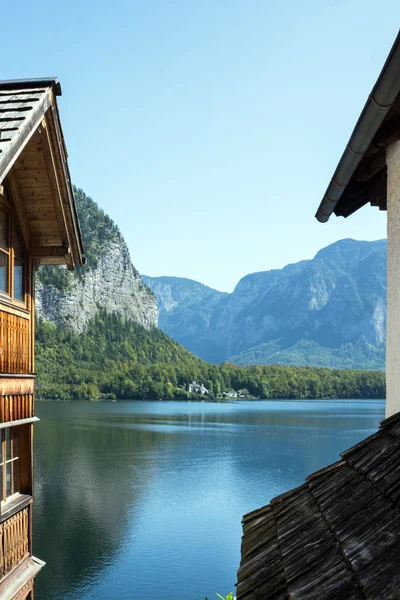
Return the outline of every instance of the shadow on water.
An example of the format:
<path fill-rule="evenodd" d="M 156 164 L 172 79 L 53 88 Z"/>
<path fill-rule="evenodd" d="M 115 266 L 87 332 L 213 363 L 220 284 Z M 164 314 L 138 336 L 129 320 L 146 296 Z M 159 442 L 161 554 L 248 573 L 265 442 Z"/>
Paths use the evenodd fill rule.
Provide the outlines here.
<path fill-rule="evenodd" d="M 34 553 L 46 561 L 47 565 L 37 579 L 35 597 L 48 599 L 74 597 L 74 590 L 81 590 L 88 587 L 124 546 L 130 511 L 151 479 L 153 446 L 161 442 L 168 444 L 168 434 L 154 434 L 150 431 L 140 431 L 129 429 L 129 417 L 123 417 L 117 428 L 100 421 L 95 424 L 80 414 L 84 405 L 52 404 L 38 405 L 38 413 L 44 415 L 37 429 L 35 444 L 35 460 Z M 146 483 L 140 475 L 146 473 Z"/>

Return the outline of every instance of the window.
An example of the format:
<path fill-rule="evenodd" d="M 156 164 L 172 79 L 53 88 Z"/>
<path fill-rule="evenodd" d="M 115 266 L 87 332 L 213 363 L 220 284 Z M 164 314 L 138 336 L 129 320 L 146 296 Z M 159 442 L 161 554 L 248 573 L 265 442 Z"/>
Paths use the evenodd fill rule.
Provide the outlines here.
<path fill-rule="evenodd" d="M 13 289 L 14 290 L 13 297 L 17 300 L 24 302 L 24 250 L 20 234 L 16 227 L 16 223 L 14 223 L 13 232 L 13 250 L 14 252 L 13 281 L 14 284 Z"/>
<path fill-rule="evenodd" d="M 10 296 L 20 302 L 24 302 L 25 298 L 25 271 L 24 267 L 25 261 L 25 251 L 18 225 L 16 220 L 11 213 L 0 207 L 0 291 Z"/>
<path fill-rule="evenodd" d="M 0 291 L 7 293 L 9 293 L 8 281 L 9 249 L 9 220 L 8 216 L 6 212 L 0 209 Z"/>
<path fill-rule="evenodd" d="M 20 491 L 20 477 L 19 479 L 20 469 L 19 441 L 16 428 L 5 428 L 0 431 L 0 491 L 1 501 L 5 501 L 14 494 Z"/>

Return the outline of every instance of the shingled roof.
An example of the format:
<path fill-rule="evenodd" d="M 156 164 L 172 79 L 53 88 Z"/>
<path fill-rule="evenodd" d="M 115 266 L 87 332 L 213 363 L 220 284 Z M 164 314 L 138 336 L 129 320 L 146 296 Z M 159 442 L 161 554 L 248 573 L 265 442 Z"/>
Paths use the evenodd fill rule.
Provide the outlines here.
<path fill-rule="evenodd" d="M 0 81 L 0 194 L 3 186 L 9 191 L 20 211 L 19 217 L 25 243 L 39 264 L 66 264 L 70 268 L 83 262 L 83 243 L 73 193 L 67 158 L 67 153 L 61 125 L 56 97 L 61 95 L 60 82 L 55 78 Z M 41 254 L 36 254 L 39 247 Z"/>
<path fill-rule="evenodd" d="M 49 80 L 11 81 L 0 81 L 0 183 L 1 183 L 29 137 L 39 125 L 44 114 L 50 106 L 49 90 L 55 85 L 56 80 L 50 78 Z"/>
<path fill-rule="evenodd" d="M 400 412 L 382 422 L 378 432 L 341 454 L 342 460 L 309 476 L 303 485 L 273 499 L 270 504 L 244 516 L 241 561 L 238 573 L 237 600 L 284 600 L 389 599 L 400 598 Z"/>

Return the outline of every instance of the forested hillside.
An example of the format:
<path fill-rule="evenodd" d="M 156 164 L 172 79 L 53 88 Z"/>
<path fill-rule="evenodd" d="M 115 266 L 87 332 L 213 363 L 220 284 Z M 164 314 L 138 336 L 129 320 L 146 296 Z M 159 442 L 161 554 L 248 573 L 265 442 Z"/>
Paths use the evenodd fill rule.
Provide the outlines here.
<path fill-rule="evenodd" d="M 42 398 L 80 399 L 118 398 L 123 399 L 186 399 L 195 397 L 188 393 L 188 385 L 193 379 L 204 384 L 215 398 L 221 397 L 224 392 L 244 390 L 247 395 L 257 398 L 382 398 L 386 395 L 384 373 L 312 368 L 308 367 L 258 366 L 242 367 L 228 363 L 220 365 L 206 363 L 193 355 L 156 328 L 149 331 L 137 324 L 125 321 L 119 315 L 102 312 L 89 323 L 86 331 L 80 334 L 73 330 L 40 321 L 37 326 L 36 345 L 38 379 L 37 384 L 37 397 Z"/>

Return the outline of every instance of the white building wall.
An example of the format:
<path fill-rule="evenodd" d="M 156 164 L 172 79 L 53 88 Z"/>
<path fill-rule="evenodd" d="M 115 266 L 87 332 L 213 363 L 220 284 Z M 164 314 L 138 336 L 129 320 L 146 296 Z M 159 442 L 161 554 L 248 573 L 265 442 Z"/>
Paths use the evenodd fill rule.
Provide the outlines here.
<path fill-rule="evenodd" d="M 386 416 L 388 417 L 400 411 L 400 141 L 388 146 L 387 155 L 388 178 L 387 183 L 387 236 L 388 240 L 387 253 L 387 323 L 386 362 L 386 383 L 387 387 Z"/>

